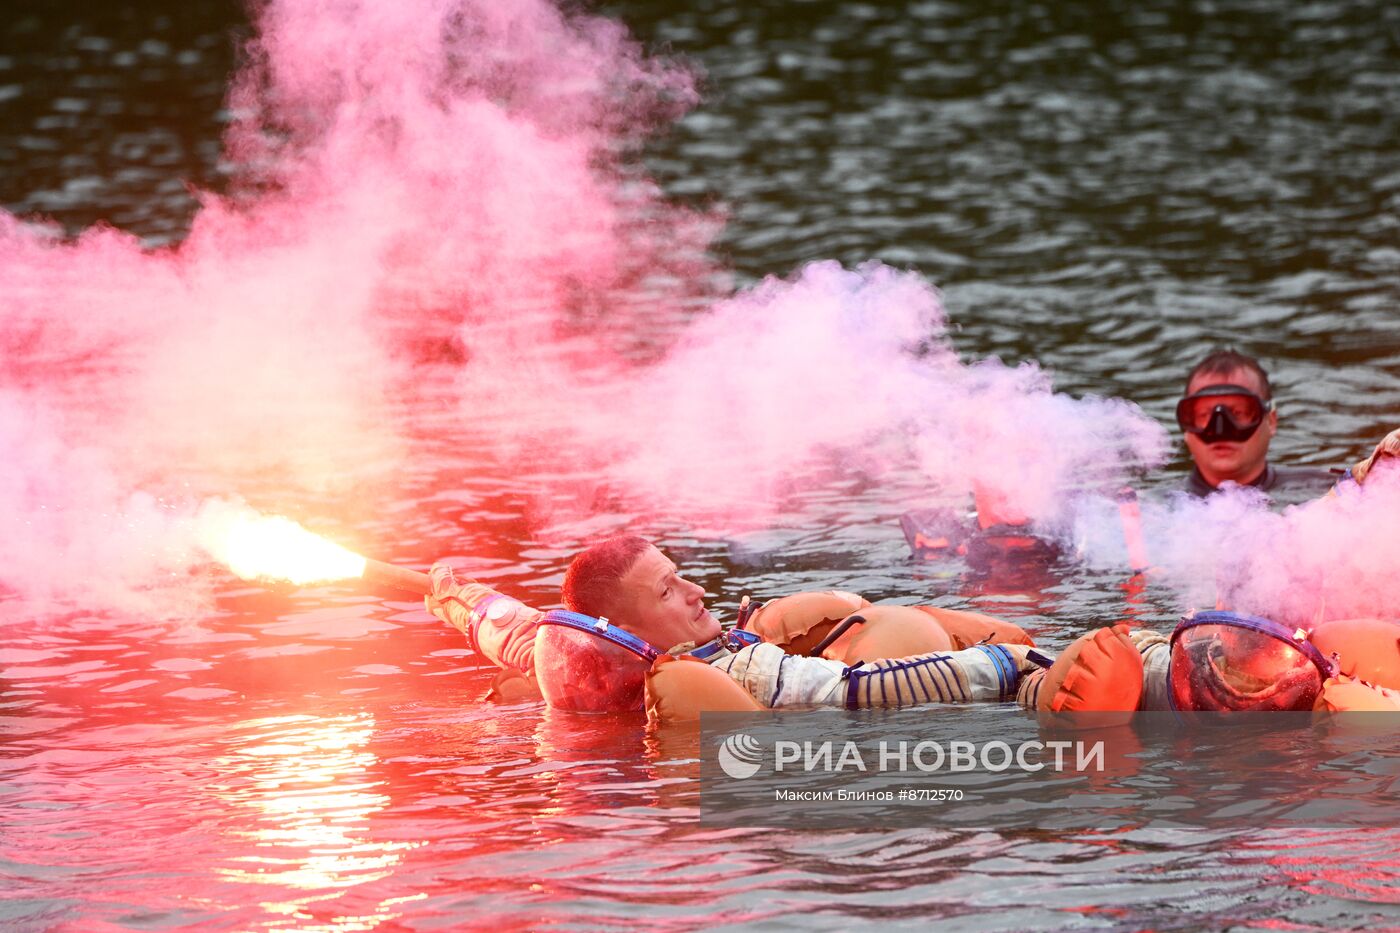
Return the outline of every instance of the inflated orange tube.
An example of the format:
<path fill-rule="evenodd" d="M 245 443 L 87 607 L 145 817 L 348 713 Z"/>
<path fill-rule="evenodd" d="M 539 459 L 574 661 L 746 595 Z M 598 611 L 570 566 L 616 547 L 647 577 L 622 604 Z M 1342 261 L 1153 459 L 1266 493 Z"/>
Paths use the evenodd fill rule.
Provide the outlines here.
<path fill-rule="evenodd" d="M 961 650 L 980 643 L 1021 644 L 1034 647 L 1035 643 L 1029 634 L 1013 623 L 980 613 L 929 606 L 913 607 L 933 618 L 948 634 L 955 650 Z"/>
<path fill-rule="evenodd" d="M 942 626 L 930 615 L 915 607 L 892 605 L 876 605 L 863 608 L 853 615 L 864 619 L 846 630 L 821 653 L 823 657 L 852 665 L 873 661 L 906 657 L 953 649 L 952 639 Z"/>
<path fill-rule="evenodd" d="M 1337 673 L 1383 687 L 1400 690 L 1400 623 L 1368 618 L 1358 619 L 1331 620 L 1319 624 L 1310 632 L 1308 638 L 1326 657 L 1336 656 Z"/>
<path fill-rule="evenodd" d="M 696 658 L 660 655 L 646 674 L 645 693 L 648 722 L 660 725 L 669 723 L 698 721 L 701 712 L 747 712 L 765 709 L 725 673 Z"/>
<path fill-rule="evenodd" d="M 1138 708 L 1143 688 L 1144 669 L 1141 655 L 1128 636 L 1127 625 L 1120 624 L 1111 628 L 1101 628 L 1081 636 L 1064 651 L 1046 673 L 1037 698 L 1037 708 L 1047 712 L 1114 711 L 1132 712 Z"/>
<path fill-rule="evenodd" d="M 1328 679 L 1323 685 L 1322 691 L 1314 707 L 1314 711 L 1334 712 L 1400 712 L 1400 692 L 1376 686 L 1343 675 Z"/>
<path fill-rule="evenodd" d="M 765 641 L 782 647 L 787 653 L 806 655 L 827 636 L 838 623 L 870 603 L 858 594 L 842 591 L 830 590 L 826 591 L 798 593 L 767 602 L 754 613 L 746 627 Z"/>

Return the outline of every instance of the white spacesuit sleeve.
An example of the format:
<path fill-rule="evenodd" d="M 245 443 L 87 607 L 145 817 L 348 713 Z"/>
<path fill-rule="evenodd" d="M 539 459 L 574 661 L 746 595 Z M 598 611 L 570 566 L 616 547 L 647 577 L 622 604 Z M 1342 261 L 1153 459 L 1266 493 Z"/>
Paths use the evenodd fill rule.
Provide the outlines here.
<path fill-rule="evenodd" d="M 760 703 L 771 708 L 795 706 L 822 706 L 841 705 L 843 678 L 846 668 L 839 662 L 788 654 L 775 644 L 759 643 L 719 659 L 712 665 L 725 671 Z"/>
<path fill-rule="evenodd" d="M 777 645 L 757 644 L 716 661 L 714 665 L 734 678 L 759 702 L 771 708 L 798 706 L 843 706 L 850 709 L 906 707 L 935 702 L 959 702 L 975 700 L 1000 700 L 1014 696 L 1020 675 L 1027 666 L 1024 645 L 986 645 L 955 652 L 939 652 L 848 667 L 837 661 L 786 654 Z"/>
<path fill-rule="evenodd" d="M 1138 709 L 1145 711 L 1164 711 L 1171 709 L 1168 697 L 1168 670 L 1170 658 L 1170 645 L 1167 637 L 1159 633 L 1139 629 L 1132 632 L 1129 636 L 1143 658 L 1143 689 Z"/>

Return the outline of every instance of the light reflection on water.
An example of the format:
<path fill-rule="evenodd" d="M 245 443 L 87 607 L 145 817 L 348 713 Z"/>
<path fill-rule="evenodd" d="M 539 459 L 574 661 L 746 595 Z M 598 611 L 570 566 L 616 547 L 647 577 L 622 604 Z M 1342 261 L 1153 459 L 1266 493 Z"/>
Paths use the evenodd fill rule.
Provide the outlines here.
<path fill-rule="evenodd" d="M 782 833 L 698 828 L 695 737 L 679 731 L 647 736 L 641 721 L 480 706 L 491 672 L 414 603 L 327 587 L 275 591 L 230 584 L 214 616 L 171 623 L 106 614 L 7 620 L 0 655 L 0 925 L 13 928 L 390 929 L 461 925 L 695 928 L 722 923 L 798 922 L 816 928 L 937 919 L 959 929 L 1346 927 L 1400 925 L 1394 833 L 1138 832 L 1053 835 L 962 832 Z M 647 37 L 695 57 L 709 71 L 712 99 L 651 154 L 669 191 L 734 204 L 724 245 L 740 274 L 753 277 L 823 257 L 913 264 L 945 287 L 960 353 L 1044 361 L 1067 389 L 1133 397 L 1166 423 L 1183 366 L 1208 342 L 1242 341 L 1274 362 L 1286 417 L 1276 448 L 1282 461 L 1336 464 L 1352 456 L 1400 411 L 1400 255 L 1394 248 L 1400 178 L 1395 7 L 1364 3 L 1137 4 L 1115 11 L 1091 4 L 638 3 L 616 6 Z M 211 1 L 93 21 L 72 3 L 12 20 L 0 66 L 5 125 L 0 134 L 0 200 L 15 210 L 48 212 L 75 229 L 105 217 L 158 243 L 180 235 L 192 206 L 182 180 L 217 186 L 220 113 L 234 7 Z M 1034 578 L 970 577 L 964 567 L 910 563 L 893 518 L 924 495 L 915 476 L 877 486 L 836 477 L 784 504 L 782 526 L 716 538 L 672 525 L 645 524 L 725 611 L 740 597 L 839 586 L 882 598 L 976 608 L 1017 621 L 1054 649 L 1087 628 L 1127 616 L 1165 628 L 1179 610 L 1169 594 L 1126 584 L 1122 574 L 1063 566 Z M 345 523 L 378 556 L 421 567 L 447 556 L 527 600 L 552 604 L 567 555 L 596 527 L 583 519 L 539 540 L 525 510 L 533 482 L 468 460 L 441 413 L 423 411 L 419 455 L 403 472 L 397 500 Z"/>
<path fill-rule="evenodd" d="M 210 792 L 232 810 L 253 810 L 255 828 L 231 829 L 231 835 L 254 853 L 233 858 L 234 867 L 219 869 L 216 874 L 229 880 L 309 893 L 305 898 L 261 904 L 267 911 L 299 920 L 313 919 L 306 907 L 338 896 L 334 891 L 387 877 L 400 861 L 402 851 L 416 846 L 410 842 L 375 842 L 367 836 L 372 820 L 391 803 L 383 782 L 369 779 L 376 756 L 365 748 L 374 732 L 374 719 L 369 713 L 332 717 L 290 716 L 250 721 L 236 726 L 234 732 L 247 732 L 247 743 L 210 762 L 226 779 L 210 787 Z M 332 929 L 367 929 L 393 915 L 385 914 L 375 918 L 347 918 Z"/>

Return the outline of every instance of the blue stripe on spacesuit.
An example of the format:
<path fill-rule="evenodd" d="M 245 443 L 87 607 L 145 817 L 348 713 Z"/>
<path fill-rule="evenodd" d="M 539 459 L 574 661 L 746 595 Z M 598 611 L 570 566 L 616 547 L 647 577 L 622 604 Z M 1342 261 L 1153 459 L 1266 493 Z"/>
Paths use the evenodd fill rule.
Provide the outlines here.
<path fill-rule="evenodd" d="M 1017 682 L 1016 668 L 1010 653 L 1003 645 L 977 645 L 976 648 L 988 656 L 993 662 L 996 669 L 999 683 L 999 692 L 1001 696 L 1005 697 L 1013 693 Z"/>

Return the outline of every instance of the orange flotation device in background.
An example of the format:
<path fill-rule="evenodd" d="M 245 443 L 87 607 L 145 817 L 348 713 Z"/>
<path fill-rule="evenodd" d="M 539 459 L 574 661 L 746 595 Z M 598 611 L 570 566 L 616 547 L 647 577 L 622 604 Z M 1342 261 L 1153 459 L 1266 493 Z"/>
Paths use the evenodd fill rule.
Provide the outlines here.
<path fill-rule="evenodd" d="M 1293 635 L 1299 646 L 1284 655 L 1296 660 L 1305 642 L 1321 667 L 1324 659 L 1334 670 L 1329 678 L 1324 668 L 1318 696 L 1307 701 L 1313 709 L 1331 711 L 1400 711 L 1400 623 L 1374 619 L 1349 619 L 1321 622 L 1309 632 L 1301 629 Z M 1142 654 L 1123 625 L 1088 632 L 1067 648 L 1045 674 L 1033 674 L 1022 684 L 1026 704 L 1043 711 L 1130 711 L 1138 706 L 1144 687 Z M 1182 648 L 1173 637 L 1172 677 L 1176 677 L 1175 665 L 1189 656 L 1175 654 Z M 1250 641 L 1238 639 L 1230 650 L 1241 651 Z M 1188 703 L 1176 708 L 1196 710 L 1208 708 Z M 1246 659 L 1268 660 L 1271 655 L 1251 654 Z M 1293 668 L 1279 670 L 1281 685 Z M 1245 634 L 1253 634 L 1258 627 L 1240 629 Z M 1262 696 L 1268 694 L 1267 684 L 1256 692 Z"/>
<path fill-rule="evenodd" d="M 1125 623 L 1097 629 L 1081 636 L 1063 651 L 1047 671 L 1033 673 L 1022 689 L 1030 691 L 1034 708 L 1044 712 L 1116 711 L 1131 712 L 1138 708 L 1143 690 L 1144 667 L 1141 654 L 1130 638 Z"/>
<path fill-rule="evenodd" d="M 982 643 L 1035 645 L 1034 641 L 1026 631 L 1016 624 L 980 613 L 962 610 L 954 610 L 930 606 L 915 606 L 917 610 L 930 616 L 941 626 L 951 639 L 954 650 L 961 650 Z"/>

